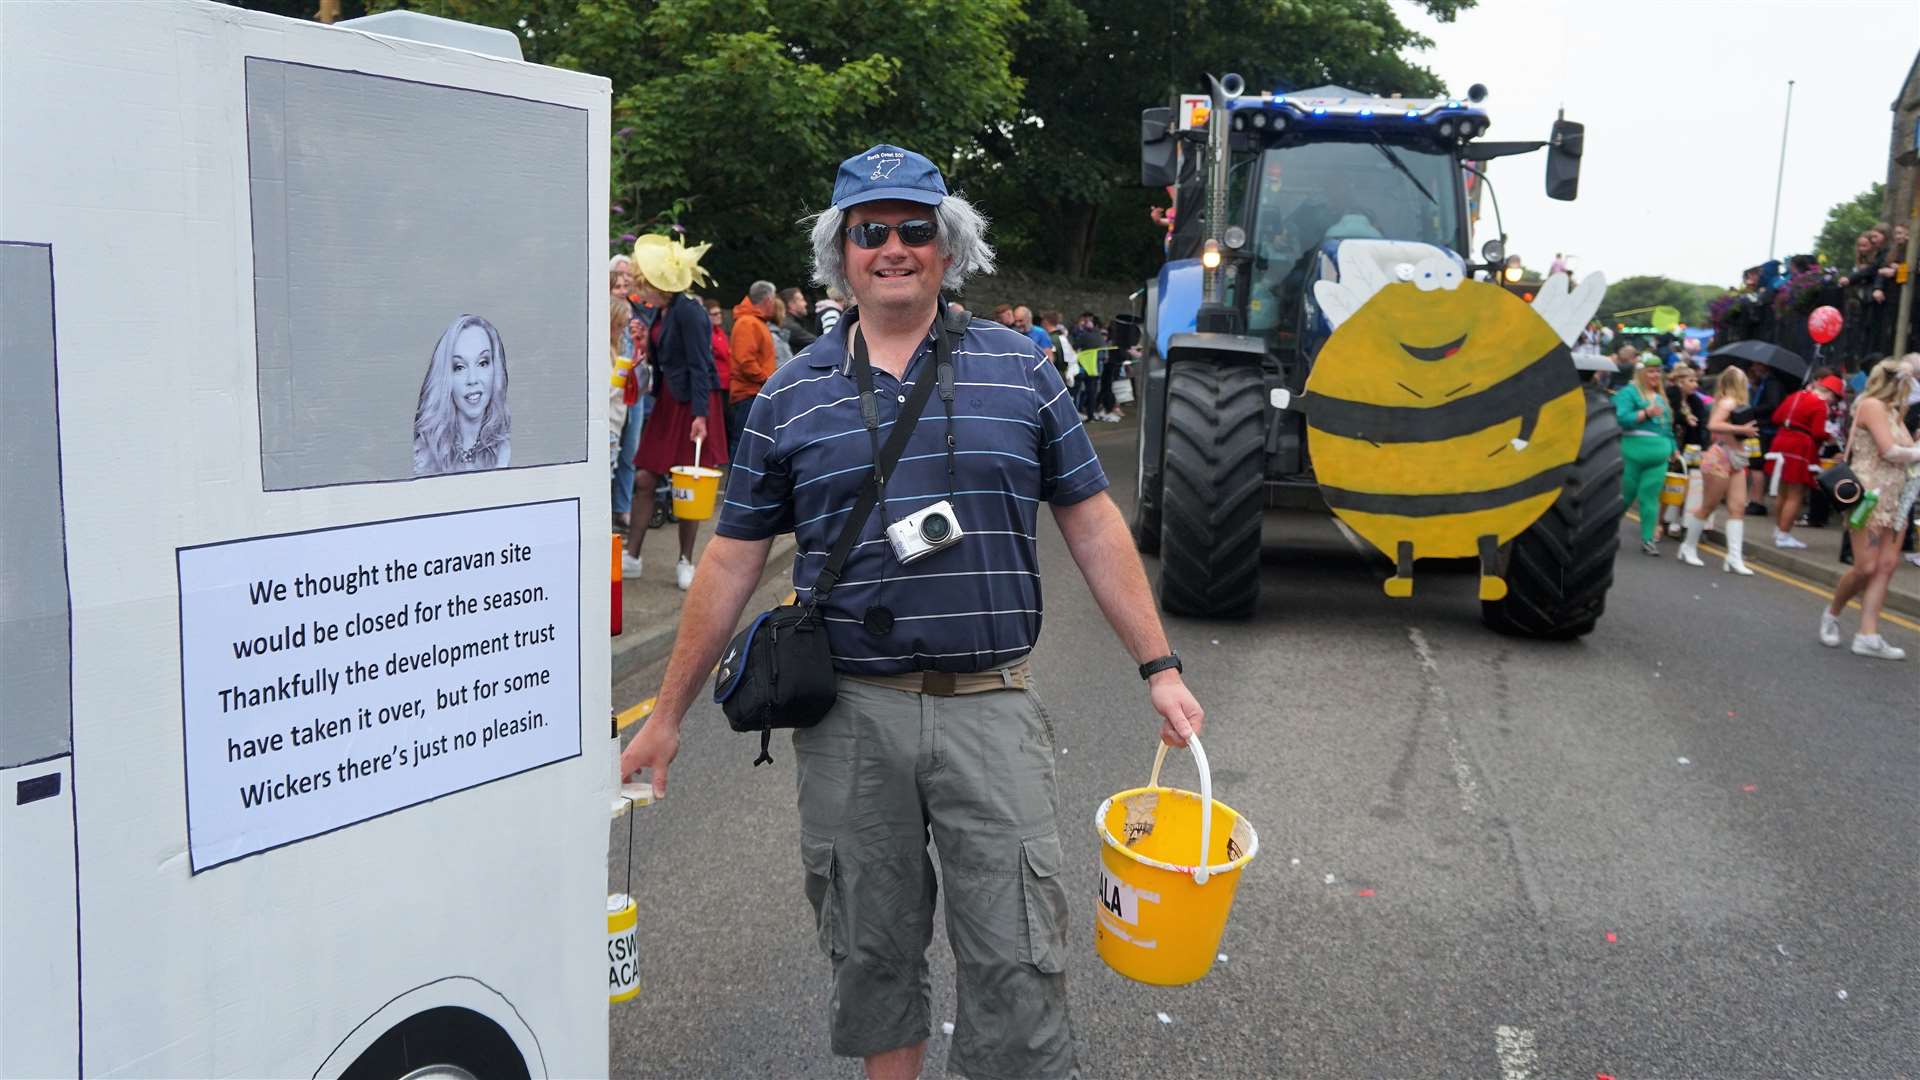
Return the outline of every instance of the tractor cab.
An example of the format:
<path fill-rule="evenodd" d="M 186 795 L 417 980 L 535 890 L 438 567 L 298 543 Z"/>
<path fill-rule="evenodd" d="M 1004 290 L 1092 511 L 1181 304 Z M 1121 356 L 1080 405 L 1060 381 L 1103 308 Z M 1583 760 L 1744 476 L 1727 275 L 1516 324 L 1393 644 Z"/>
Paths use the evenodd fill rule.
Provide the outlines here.
<path fill-rule="evenodd" d="M 1177 229 L 1167 251 L 1171 261 L 1219 259 L 1218 295 L 1208 327 L 1260 338 L 1276 356 L 1309 359 L 1328 329 L 1313 308 L 1312 282 L 1333 275 L 1339 243 L 1355 238 L 1429 244 L 1455 253 L 1466 269 L 1496 271 L 1505 254 L 1497 241 L 1488 244 L 1486 265 L 1470 262 L 1470 204 L 1483 180 L 1481 161 L 1549 147 L 1547 186 L 1551 197 L 1570 200 L 1577 192 L 1582 125 L 1560 120 L 1548 142 L 1494 143 L 1482 139 L 1491 125 L 1478 84 L 1465 99 L 1380 97 L 1332 85 L 1291 93 L 1236 94 L 1231 75 L 1211 103 L 1182 109 L 1178 124 L 1168 108 L 1143 113 L 1142 183 L 1176 184 Z M 1209 121 L 1214 114 L 1226 119 L 1217 129 Z"/>

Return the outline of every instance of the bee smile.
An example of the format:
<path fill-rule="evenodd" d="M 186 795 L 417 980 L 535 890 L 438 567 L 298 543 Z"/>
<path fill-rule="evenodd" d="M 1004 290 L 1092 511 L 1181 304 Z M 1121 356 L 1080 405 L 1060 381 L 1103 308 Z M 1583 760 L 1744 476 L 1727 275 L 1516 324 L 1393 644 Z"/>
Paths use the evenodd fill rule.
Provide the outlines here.
<path fill-rule="evenodd" d="M 1402 349 L 1415 359 L 1429 362 L 1438 361 L 1450 357 L 1458 352 L 1464 344 L 1467 336 L 1463 335 L 1451 342 L 1437 347 L 1419 347 L 1401 343 Z"/>

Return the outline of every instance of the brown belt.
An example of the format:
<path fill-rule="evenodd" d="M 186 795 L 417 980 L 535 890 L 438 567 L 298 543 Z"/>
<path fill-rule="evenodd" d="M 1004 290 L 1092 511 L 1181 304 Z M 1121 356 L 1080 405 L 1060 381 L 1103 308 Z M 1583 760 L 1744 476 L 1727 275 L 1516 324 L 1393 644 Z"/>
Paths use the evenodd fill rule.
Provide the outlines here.
<path fill-rule="evenodd" d="M 1032 676 L 1029 662 L 1024 660 L 1014 665 L 982 672 L 960 673 L 931 671 L 880 675 L 864 675 L 842 674 L 843 678 L 902 691 L 945 697 L 965 695 L 1010 689 L 1032 689 Z"/>

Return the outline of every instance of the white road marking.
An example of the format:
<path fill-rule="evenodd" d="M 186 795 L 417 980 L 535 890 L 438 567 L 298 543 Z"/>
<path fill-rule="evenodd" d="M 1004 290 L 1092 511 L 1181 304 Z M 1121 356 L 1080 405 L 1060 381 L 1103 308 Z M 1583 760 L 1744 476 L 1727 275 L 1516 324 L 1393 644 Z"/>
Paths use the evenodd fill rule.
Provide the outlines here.
<path fill-rule="evenodd" d="M 1427 676 L 1428 691 L 1435 720 L 1446 736 L 1448 753 L 1456 785 L 1460 793 L 1463 813 L 1476 813 L 1480 801 L 1478 784 L 1463 746 L 1455 730 L 1450 710 L 1450 701 L 1440 678 L 1436 659 L 1423 633 L 1418 628 L 1408 627 L 1409 639 Z"/>
<path fill-rule="evenodd" d="M 1521 1029 L 1503 1025 L 1495 1028 L 1496 1051 L 1500 1064 L 1502 1080 L 1533 1080 L 1537 1075 L 1538 1058 L 1534 1033 L 1528 1029 Z"/>

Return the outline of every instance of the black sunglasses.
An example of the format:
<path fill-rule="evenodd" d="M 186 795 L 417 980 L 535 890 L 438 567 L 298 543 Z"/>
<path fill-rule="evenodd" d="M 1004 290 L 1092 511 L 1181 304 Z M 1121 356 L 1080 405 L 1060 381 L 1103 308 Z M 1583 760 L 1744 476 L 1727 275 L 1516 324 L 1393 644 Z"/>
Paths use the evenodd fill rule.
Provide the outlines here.
<path fill-rule="evenodd" d="M 902 243 L 909 247 L 921 247 L 933 242 L 938 232 L 937 223 L 931 220 L 913 219 L 894 225 L 871 221 L 847 227 L 846 236 L 858 247 L 869 250 L 878 249 L 884 246 L 890 233 L 897 231 Z"/>

